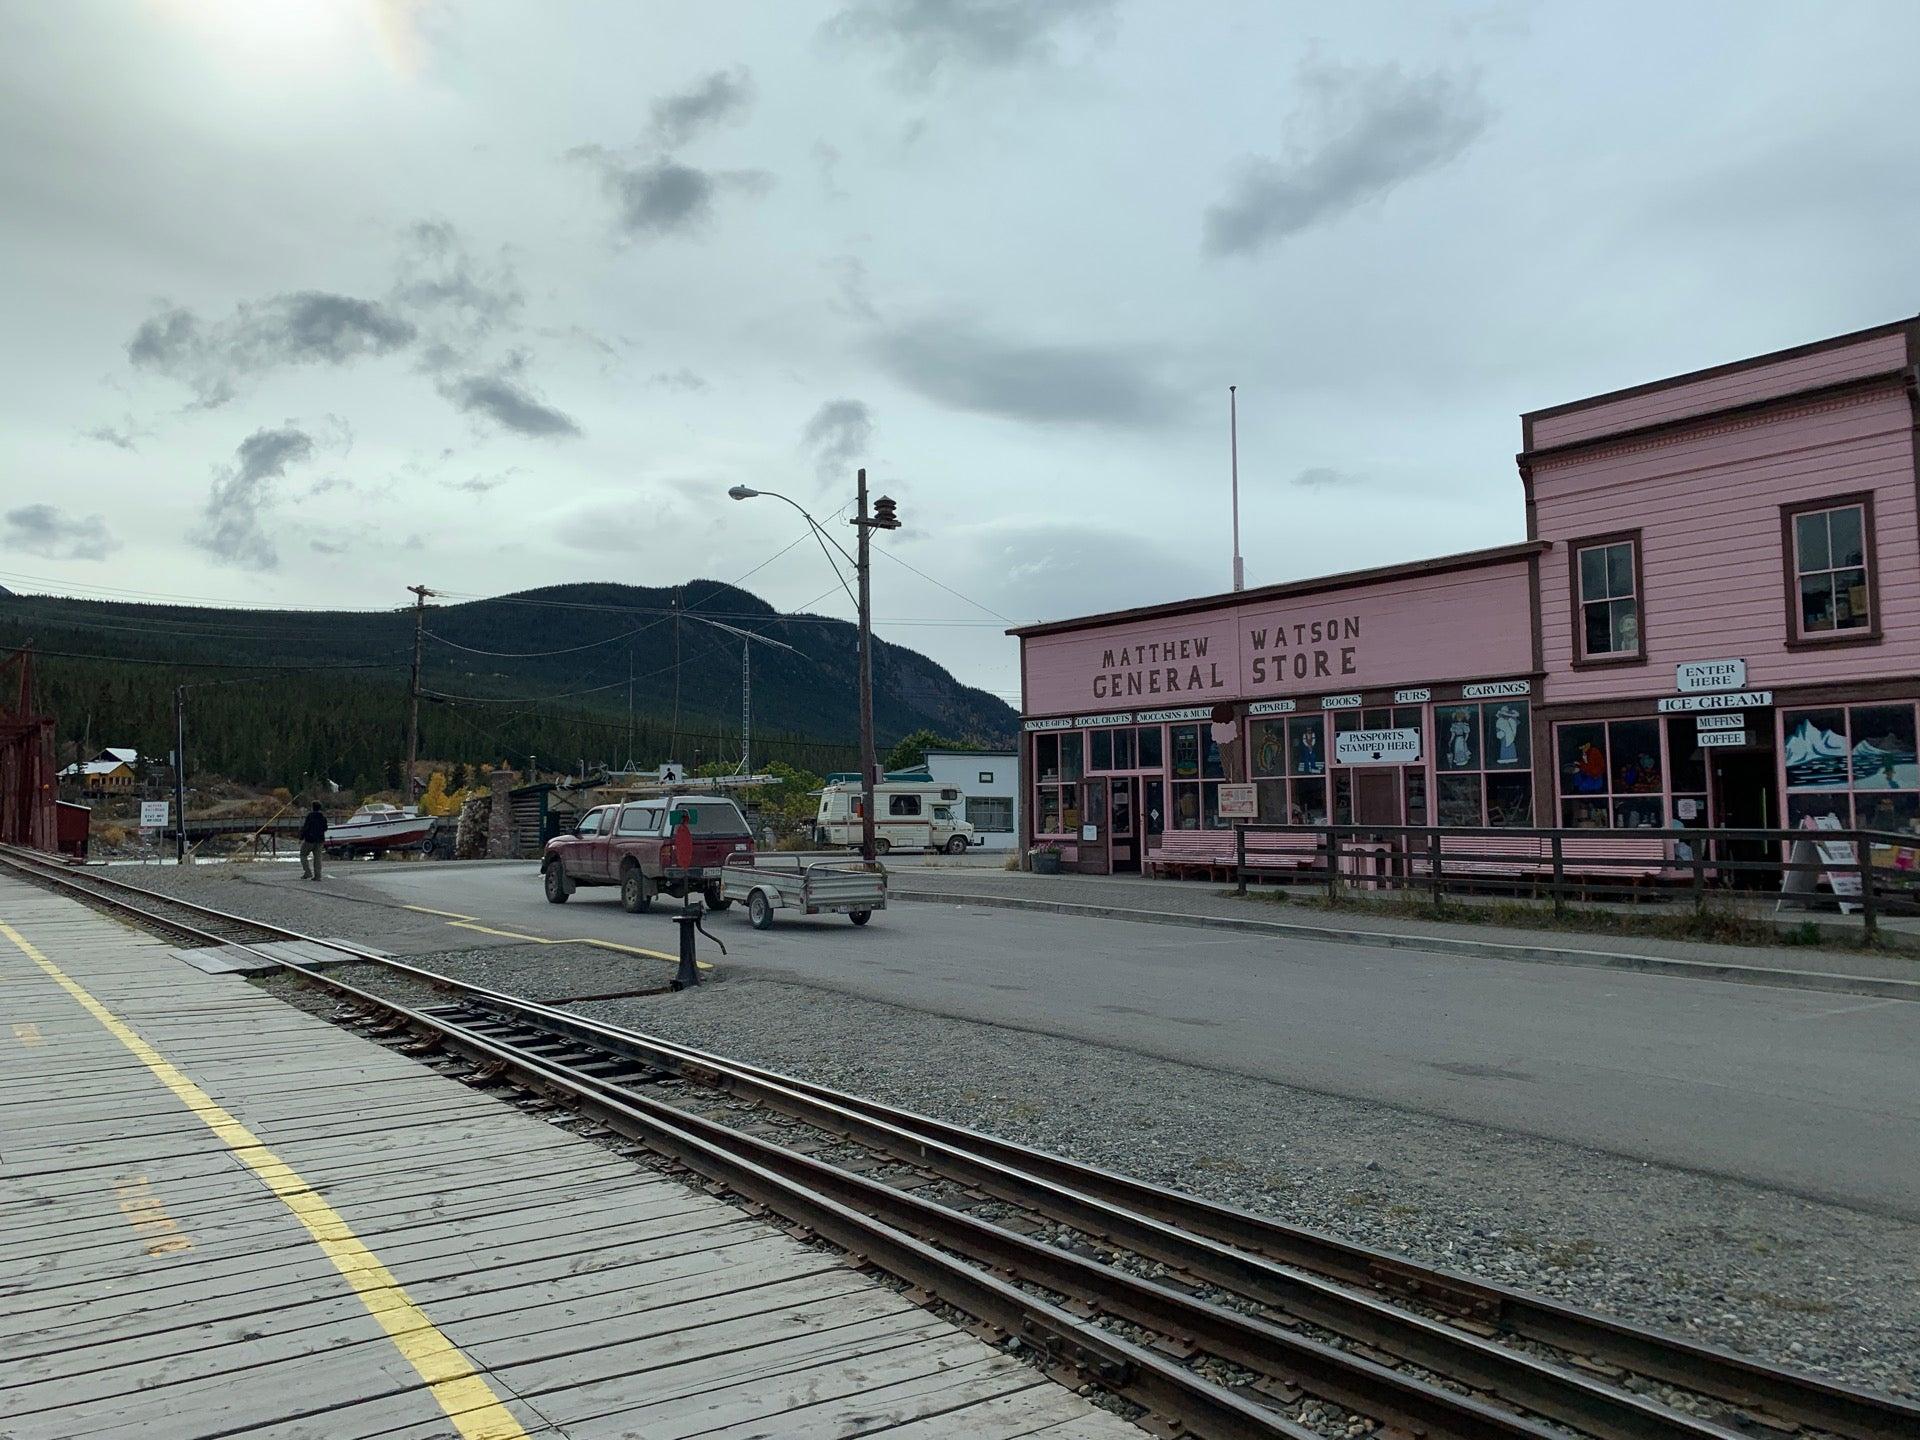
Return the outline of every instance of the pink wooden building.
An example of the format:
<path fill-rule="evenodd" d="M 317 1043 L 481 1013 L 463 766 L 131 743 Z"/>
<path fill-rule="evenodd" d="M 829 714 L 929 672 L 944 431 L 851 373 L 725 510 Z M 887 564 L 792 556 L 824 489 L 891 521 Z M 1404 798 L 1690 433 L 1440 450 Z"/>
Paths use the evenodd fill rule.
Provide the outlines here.
<path fill-rule="evenodd" d="M 1638 829 L 1772 826 L 1831 816 L 1844 825 L 1920 832 L 1915 704 L 1920 695 L 1919 321 L 1907 321 L 1525 415 L 1519 463 L 1529 538 L 1516 546 L 1021 628 L 1026 841 L 1056 841 L 1081 870 L 1135 869 L 1164 831 L 1224 827 L 1220 787 L 1252 784 L 1261 821 Z"/>

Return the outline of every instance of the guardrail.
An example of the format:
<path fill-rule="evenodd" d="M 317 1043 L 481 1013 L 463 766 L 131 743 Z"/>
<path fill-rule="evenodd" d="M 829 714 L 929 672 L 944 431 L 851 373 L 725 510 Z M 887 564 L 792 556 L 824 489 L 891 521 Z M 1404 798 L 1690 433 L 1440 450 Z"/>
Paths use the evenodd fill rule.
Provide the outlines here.
<path fill-rule="evenodd" d="M 1513 827 L 1483 828 L 1389 825 L 1305 825 L 1240 822 L 1231 830 L 1231 865 L 1237 893 L 1246 895 L 1249 879 L 1284 879 L 1326 888 L 1330 899 L 1357 890 L 1427 891 L 1437 907 L 1446 894 L 1474 891 L 1548 897 L 1559 914 L 1570 898 L 1643 900 L 1652 894 L 1686 893 L 1699 911 L 1712 895 L 1770 892 L 1785 900 L 1827 899 L 1859 909 L 1867 936 L 1875 936 L 1882 915 L 1920 915 L 1920 834 L 1854 829 L 1573 830 Z M 1160 866 L 1213 868 L 1189 845 L 1161 852 Z M 1226 848 L 1227 832 L 1214 832 Z"/>

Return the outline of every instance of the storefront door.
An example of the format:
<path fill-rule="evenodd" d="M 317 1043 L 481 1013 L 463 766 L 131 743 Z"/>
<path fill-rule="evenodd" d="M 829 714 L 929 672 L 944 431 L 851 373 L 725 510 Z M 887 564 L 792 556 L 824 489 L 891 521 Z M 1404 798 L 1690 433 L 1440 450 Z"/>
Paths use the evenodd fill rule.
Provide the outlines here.
<path fill-rule="evenodd" d="M 1777 792 L 1776 757 L 1772 748 L 1723 748 L 1709 752 L 1713 791 L 1714 821 L 1717 828 L 1734 830 L 1778 828 L 1783 825 Z M 1715 842 L 1715 856 L 1734 861 L 1762 862 L 1774 858 L 1765 841 L 1730 839 Z M 1732 871 L 1727 878 L 1739 888 L 1765 888 L 1775 882 L 1761 872 Z"/>
<path fill-rule="evenodd" d="M 1081 827 L 1079 835 L 1077 868 L 1080 873 L 1109 875 L 1112 871 L 1112 835 L 1109 811 L 1109 782 L 1104 779 L 1087 779 L 1082 782 Z"/>
<path fill-rule="evenodd" d="M 1140 845 L 1137 794 L 1140 781 L 1131 777 L 1114 778 L 1110 784 L 1109 834 L 1110 838 L 1110 866 L 1113 873 L 1136 872 L 1140 869 Z"/>
<path fill-rule="evenodd" d="M 1361 826 L 1374 825 L 1394 826 L 1400 824 L 1400 803 L 1398 777 L 1398 767 L 1356 767 L 1354 771 L 1354 823 Z"/>

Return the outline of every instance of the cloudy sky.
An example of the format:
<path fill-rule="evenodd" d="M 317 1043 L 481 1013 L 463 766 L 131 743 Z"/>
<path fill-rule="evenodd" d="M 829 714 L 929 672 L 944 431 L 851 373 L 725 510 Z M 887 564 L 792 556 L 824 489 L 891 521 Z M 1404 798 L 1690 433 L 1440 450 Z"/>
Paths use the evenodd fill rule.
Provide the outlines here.
<path fill-rule="evenodd" d="M 1887 320 L 1920 309 L 1911 67 L 1920 21 L 1915 5 L 1185 4 L 1167 0 L 868 0 L 523 5 L 394 0 L 0 2 L 0 254 L 10 343 L 0 350 L 0 582 L 16 588 L 282 604 L 399 605 L 407 583 L 487 593 L 573 580 L 737 579 L 782 607 L 848 608 L 816 546 L 794 545 L 800 519 L 775 501 L 727 502 L 732 483 L 780 489 L 826 519 L 864 463 L 908 520 L 875 572 L 881 632 L 1014 699 L 1018 662 L 999 626 L 1226 588 L 1229 572 L 1225 387 L 1240 386 L 1244 550 L 1251 585 L 1520 538 L 1518 411 Z"/>

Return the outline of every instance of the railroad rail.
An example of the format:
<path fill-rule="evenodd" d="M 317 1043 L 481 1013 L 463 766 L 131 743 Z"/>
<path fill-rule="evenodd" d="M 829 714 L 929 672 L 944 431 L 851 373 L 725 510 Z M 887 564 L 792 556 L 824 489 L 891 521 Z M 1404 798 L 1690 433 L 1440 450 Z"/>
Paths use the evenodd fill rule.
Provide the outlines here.
<path fill-rule="evenodd" d="M 1347 1435 L 1373 1428 L 1465 1440 L 1540 1440 L 1569 1433 L 1604 1440 L 1722 1440 L 1760 1428 L 1773 1433 L 1883 1440 L 1920 1435 L 1920 1405 L 1791 1370 L 1264 1217 L 415 966 L 8 849 L 7 866 L 201 943 L 248 944 L 233 932 L 316 943 L 434 991 L 436 1003 L 413 1005 L 275 956 L 265 956 L 341 999 L 345 1021 L 467 1063 L 475 1083 L 510 1083 L 553 1100 L 731 1190 L 959 1311 L 1011 1348 L 1025 1347 L 1068 1384 L 1095 1384 L 1139 1409 L 1157 1429 L 1219 1437 Z M 1306 1400 L 1320 1403 L 1312 1430 L 1288 1415 Z M 1686 1411 L 1641 1392 L 1663 1389 L 1689 1397 Z"/>

